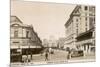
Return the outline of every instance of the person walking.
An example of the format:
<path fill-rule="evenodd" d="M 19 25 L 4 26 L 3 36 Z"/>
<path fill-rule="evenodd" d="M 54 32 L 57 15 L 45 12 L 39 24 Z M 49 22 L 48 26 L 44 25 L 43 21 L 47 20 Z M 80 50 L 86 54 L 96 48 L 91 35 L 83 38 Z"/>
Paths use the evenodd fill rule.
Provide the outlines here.
<path fill-rule="evenodd" d="M 67 59 L 71 59 L 71 50 L 69 50 L 68 53 Z"/>
<path fill-rule="evenodd" d="M 46 52 L 45 55 L 45 61 L 49 60 L 48 59 L 48 52 Z"/>

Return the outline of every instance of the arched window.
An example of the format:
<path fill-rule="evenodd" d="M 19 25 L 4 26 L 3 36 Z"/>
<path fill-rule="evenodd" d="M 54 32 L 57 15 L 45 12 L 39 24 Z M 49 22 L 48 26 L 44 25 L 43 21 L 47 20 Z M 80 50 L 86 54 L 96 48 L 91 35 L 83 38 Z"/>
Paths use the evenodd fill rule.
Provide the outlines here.
<path fill-rule="evenodd" d="M 18 31 L 14 31 L 14 37 L 18 37 Z"/>

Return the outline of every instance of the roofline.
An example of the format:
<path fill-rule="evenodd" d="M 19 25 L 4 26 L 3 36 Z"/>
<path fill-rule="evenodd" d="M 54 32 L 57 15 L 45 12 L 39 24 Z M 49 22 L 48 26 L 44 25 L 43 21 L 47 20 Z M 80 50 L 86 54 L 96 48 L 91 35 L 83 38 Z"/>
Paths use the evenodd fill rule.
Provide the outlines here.
<path fill-rule="evenodd" d="M 23 23 L 17 16 L 13 15 L 10 16 L 12 17 L 16 17 L 17 18 L 19 22 Z"/>
<path fill-rule="evenodd" d="M 72 15 L 74 12 L 75 11 L 79 8 L 80 5 L 77 5 L 71 13 L 69 18 L 65 24 L 65 28 L 66 26 L 70 21 L 72 19 Z"/>

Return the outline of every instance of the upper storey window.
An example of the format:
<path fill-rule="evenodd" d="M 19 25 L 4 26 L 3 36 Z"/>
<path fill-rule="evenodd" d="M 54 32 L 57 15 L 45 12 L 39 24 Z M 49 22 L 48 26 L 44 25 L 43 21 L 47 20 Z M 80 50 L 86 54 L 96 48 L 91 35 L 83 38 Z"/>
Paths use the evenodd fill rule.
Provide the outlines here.
<path fill-rule="evenodd" d="M 14 31 L 14 37 L 18 37 L 18 31 Z"/>
<path fill-rule="evenodd" d="M 86 6 L 83 8 L 86 10 L 88 10 L 88 7 Z"/>
<path fill-rule="evenodd" d="M 29 36 L 29 31 L 26 31 L 26 38 L 30 37 Z"/>
<path fill-rule="evenodd" d="M 94 13 L 95 11 L 95 7 L 91 7 L 90 5 L 89 10 L 90 11 Z"/>
<path fill-rule="evenodd" d="M 76 19 L 76 22 L 78 22 L 78 19 Z"/>

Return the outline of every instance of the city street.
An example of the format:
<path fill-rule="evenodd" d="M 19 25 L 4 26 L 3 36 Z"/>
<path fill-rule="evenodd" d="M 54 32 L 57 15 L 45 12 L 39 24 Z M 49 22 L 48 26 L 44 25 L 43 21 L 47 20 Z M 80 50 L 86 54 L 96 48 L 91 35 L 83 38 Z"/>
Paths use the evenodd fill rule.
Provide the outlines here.
<path fill-rule="evenodd" d="M 45 55 L 44 54 L 40 55 L 42 54 L 33 55 L 32 58 L 31 62 L 29 63 L 37 64 L 41 64 L 54 63 L 65 63 L 78 62 L 84 62 L 95 61 L 95 55 L 92 54 L 92 55 L 89 54 L 85 56 L 79 57 L 75 57 L 67 60 L 67 52 L 65 51 L 58 50 L 54 50 L 54 54 L 49 54 L 48 59 L 49 60 L 45 61 Z"/>
<path fill-rule="evenodd" d="M 19 64 L 17 65 L 31 65 L 34 64 L 32 65 L 36 64 L 34 65 L 41 64 L 51 64 L 55 63 L 56 64 L 67 63 L 80 62 L 91 62 L 89 61 L 94 62 L 95 60 L 95 55 L 91 54 L 93 55 L 89 55 L 89 53 L 87 56 L 79 57 L 75 57 L 68 60 L 67 59 L 67 52 L 65 51 L 58 50 L 54 50 L 54 54 L 49 54 L 49 58 L 48 56 L 49 60 L 45 61 L 45 55 L 43 54 L 42 56 L 41 54 L 33 55 L 32 58 L 31 62 L 26 63 L 28 62 L 24 63 L 10 63 L 15 65 Z"/>
<path fill-rule="evenodd" d="M 49 54 L 49 60 L 47 61 L 45 61 L 45 56 L 43 54 L 42 57 L 39 53 L 39 55 L 33 55 L 33 60 L 31 62 L 35 63 L 38 62 L 61 62 L 59 61 L 64 62 L 64 61 L 67 62 L 65 61 L 70 62 L 74 62 L 83 61 L 81 62 L 88 61 L 95 61 L 95 55 L 91 54 L 93 55 L 88 55 L 81 57 L 75 57 L 68 60 L 67 59 L 67 52 L 66 51 L 56 50 L 55 49 L 54 54 Z"/>
<path fill-rule="evenodd" d="M 96 60 L 95 57 L 96 50 L 95 37 L 95 6 L 85 5 L 79 5 L 61 4 L 40 3 L 28 2 L 12 1 L 10 6 L 14 6 L 10 9 L 12 10 L 11 17 L 10 26 L 11 30 L 10 41 L 11 48 L 10 46 L 10 60 L 11 64 L 24 65 L 29 65 L 48 64 L 58 64 L 65 63 L 88 62 L 92 62 Z M 33 8 L 34 7 L 36 8 Z"/>
<path fill-rule="evenodd" d="M 57 61 L 66 60 L 67 58 L 67 52 L 63 51 L 56 50 L 55 49 L 54 54 L 49 54 L 48 58 L 50 59 L 47 61 Z M 42 57 L 41 54 L 37 54 L 39 55 L 33 55 L 33 59 L 32 62 L 38 62 L 45 61 L 45 57 L 43 53 Z"/>

